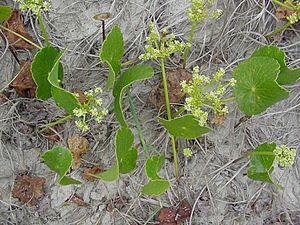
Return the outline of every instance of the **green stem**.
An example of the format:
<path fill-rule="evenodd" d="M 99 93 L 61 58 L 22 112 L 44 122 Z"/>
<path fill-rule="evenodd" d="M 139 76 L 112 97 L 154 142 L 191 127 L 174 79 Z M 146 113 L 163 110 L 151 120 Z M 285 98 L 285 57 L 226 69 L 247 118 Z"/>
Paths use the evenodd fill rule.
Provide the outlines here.
<path fill-rule="evenodd" d="M 271 33 L 266 35 L 266 37 L 271 37 L 279 33 L 287 28 L 291 25 L 293 25 L 289 22 L 288 22 L 281 27 Z"/>
<path fill-rule="evenodd" d="M 277 0 L 272 0 L 273 2 L 287 9 L 294 10 L 294 8 L 283 3 Z"/>
<path fill-rule="evenodd" d="M 181 114 L 181 113 L 185 111 L 185 107 L 183 106 L 181 106 L 178 110 L 177 112 L 176 110 L 176 112 L 172 114 L 172 118 L 174 118 Z"/>
<path fill-rule="evenodd" d="M 235 97 L 231 97 L 226 99 L 221 100 L 221 102 L 225 103 L 226 102 L 234 101 L 236 98 Z"/>
<path fill-rule="evenodd" d="M 43 21 L 41 14 L 40 12 L 38 15 L 37 15 L 40 27 L 43 34 L 43 36 L 46 42 L 46 45 L 47 47 L 50 46 L 48 37 Z"/>
<path fill-rule="evenodd" d="M 54 126 L 65 121 L 66 120 L 70 119 L 72 116 L 73 115 L 68 115 L 54 122 L 48 124 L 44 126 L 43 127 L 41 130 L 38 131 L 41 133 L 53 126 Z"/>
<path fill-rule="evenodd" d="M 0 28 L 7 31 L 8 32 L 9 32 L 20 38 L 33 46 L 39 49 L 41 49 L 43 48 L 39 46 L 33 42 L 21 35 L 7 28 L 2 25 L 0 25 Z"/>
<path fill-rule="evenodd" d="M 133 64 L 139 61 L 139 59 L 138 58 L 134 58 L 136 59 L 129 60 L 125 62 L 122 63 L 121 66 L 122 67 Z"/>
<path fill-rule="evenodd" d="M 170 102 L 169 100 L 167 82 L 166 72 L 165 70 L 164 59 L 162 58 L 160 62 L 161 64 L 162 75 L 163 81 L 164 90 L 165 100 L 167 112 L 168 121 L 172 119 Z M 175 138 L 174 136 L 170 134 L 171 141 L 172 145 L 172 149 L 174 160 L 174 164 L 175 174 L 178 179 L 179 176 L 179 172 L 178 165 L 177 154 Z"/>
<path fill-rule="evenodd" d="M 130 110 L 134 120 L 138 133 L 140 141 L 143 147 L 145 153 L 148 155 L 149 152 L 146 144 L 145 141 L 141 125 L 139 119 L 137 115 L 136 109 L 129 89 L 127 90 L 127 94 L 130 106 Z"/>
<path fill-rule="evenodd" d="M 193 38 L 194 32 L 196 28 L 196 25 L 198 24 L 194 23 L 193 22 L 189 35 L 188 45 L 189 44 L 191 45 Z M 190 47 L 191 46 L 187 46 L 185 49 L 183 59 L 183 67 L 185 70 L 188 55 Z"/>

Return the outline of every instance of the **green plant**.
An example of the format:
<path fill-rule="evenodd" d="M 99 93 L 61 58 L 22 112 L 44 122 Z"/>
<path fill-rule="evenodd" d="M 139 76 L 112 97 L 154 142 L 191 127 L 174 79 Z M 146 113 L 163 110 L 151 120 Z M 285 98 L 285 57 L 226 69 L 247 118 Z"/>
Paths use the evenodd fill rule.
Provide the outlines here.
<path fill-rule="evenodd" d="M 300 3 L 299 1 L 287 0 L 283 2 L 282 2 L 278 0 L 271 0 L 275 3 L 279 5 L 285 9 L 286 10 L 292 11 L 292 14 L 286 16 L 286 18 L 288 22 L 284 24 L 284 25 L 273 32 L 267 35 L 267 37 L 271 37 L 279 33 L 287 28 L 292 25 L 296 23 L 300 20 Z"/>

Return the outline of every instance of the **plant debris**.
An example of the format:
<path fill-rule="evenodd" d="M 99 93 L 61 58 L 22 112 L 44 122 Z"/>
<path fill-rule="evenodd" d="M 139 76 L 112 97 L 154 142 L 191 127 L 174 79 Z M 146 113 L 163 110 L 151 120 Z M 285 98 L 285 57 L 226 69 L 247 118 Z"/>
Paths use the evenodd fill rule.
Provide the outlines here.
<path fill-rule="evenodd" d="M 82 104 L 87 103 L 87 98 L 83 91 L 80 89 L 76 88 L 75 90 L 74 88 L 74 93 L 79 95 L 79 102 Z"/>
<path fill-rule="evenodd" d="M 216 115 L 215 113 L 211 121 L 211 124 L 216 125 L 221 125 L 223 124 L 225 120 L 225 116 L 221 114 L 216 113 Z"/>
<path fill-rule="evenodd" d="M 180 83 L 184 80 L 188 82 L 192 79 L 192 75 L 187 70 L 183 69 L 176 69 L 178 70 L 174 70 L 167 72 L 167 84 L 169 92 L 169 99 L 171 104 L 178 103 L 182 100 L 185 95 L 185 94 L 182 90 Z M 149 101 L 157 108 L 160 109 L 162 106 L 164 110 L 165 108 L 165 100 L 163 84 L 161 81 L 160 84 L 156 85 L 152 90 L 149 97 Z"/>
<path fill-rule="evenodd" d="M 17 10 L 14 10 L 10 18 L 4 22 L 4 26 L 9 29 L 21 35 L 31 41 L 34 39 L 29 35 L 24 26 L 21 11 Z M 33 46 L 22 39 L 15 35 L 10 32 L 6 32 L 5 30 L 5 35 L 11 47 L 17 48 L 21 48 L 32 49 L 35 47 Z"/>
<path fill-rule="evenodd" d="M 30 206 L 32 206 L 36 205 L 38 201 L 44 194 L 44 190 L 45 178 L 36 177 L 32 177 L 25 175 L 21 175 L 23 176 L 17 176 L 15 182 L 12 192 L 12 196 L 15 198 L 18 198 L 21 202 Z"/>
<path fill-rule="evenodd" d="M 89 207 L 90 205 L 88 203 L 84 202 L 83 198 L 79 196 L 75 195 L 73 195 L 67 200 L 66 201 L 66 202 L 78 204 L 76 205 L 84 207 Z"/>
<path fill-rule="evenodd" d="M 93 181 L 97 180 L 97 178 L 89 175 L 90 174 L 95 174 L 100 173 L 105 171 L 102 168 L 98 167 L 94 166 L 96 167 L 89 168 L 85 168 L 83 173 L 82 174 L 82 178 L 90 182 L 95 182 Z"/>
<path fill-rule="evenodd" d="M 33 98 L 35 97 L 36 89 L 36 85 L 32 78 L 31 69 L 31 61 L 29 60 L 24 60 L 26 61 L 21 61 L 20 66 L 20 70 L 17 75 L 15 79 L 11 82 L 10 86 L 14 88 L 18 94 L 22 97 L 29 97 Z"/>
<path fill-rule="evenodd" d="M 70 137 L 68 140 L 68 145 L 73 155 L 72 169 L 76 169 L 79 168 L 82 162 L 81 159 L 81 155 L 87 152 L 89 143 L 87 139 L 81 136 L 78 136 L 77 135 Z"/>
<path fill-rule="evenodd" d="M 192 209 L 189 203 L 185 200 L 183 200 L 179 205 L 178 207 L 174 209 L 170 209 L 165 207 L 161 209 L 157 221 L 158 219 L 159 225 L 177 225 L 181 224 L 185 220 L 190 217 L 190 216 Z"/>
<path fill-rule="evenodd" d="M 56 134 L 64 129 L 64 126 L 62 124 L 58 124 L 48 129 L 43 132 L 44 137 L 51 141 L 56 142 L 60 141 L 60 139 L 59 135 Z"/>
<path fill-rule="evenodd" d="M 279 19 L 282 20 L 287 18 L 287 16 L 289 16 L 293 14 L 294 12 L 293 10 L 287 9 L 283 7 L 278 7 L 276 10 L 275 16 Z"/>

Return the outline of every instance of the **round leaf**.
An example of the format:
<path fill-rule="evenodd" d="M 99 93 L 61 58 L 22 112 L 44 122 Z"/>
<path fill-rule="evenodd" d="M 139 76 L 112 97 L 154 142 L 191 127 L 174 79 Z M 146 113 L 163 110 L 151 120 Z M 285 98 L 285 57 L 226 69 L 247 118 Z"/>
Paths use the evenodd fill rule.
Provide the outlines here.
<path fill-rule="evenodd" d="M 167 190 L 170 186 L 170 182 L 166 180 L 162 180 L 160 179 L 158 180 L 153 180 L 148 183 L 149 184 L 144 185 L 142 189 L 142 193 L 146 194 L 147 195 L 154 196 L 158 196 L 166 192 Z"/>

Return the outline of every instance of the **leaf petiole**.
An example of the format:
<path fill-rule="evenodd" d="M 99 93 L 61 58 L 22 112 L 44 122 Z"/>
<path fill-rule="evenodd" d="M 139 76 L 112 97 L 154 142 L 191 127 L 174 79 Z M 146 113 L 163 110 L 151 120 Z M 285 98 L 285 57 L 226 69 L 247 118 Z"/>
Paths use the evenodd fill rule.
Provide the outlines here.
<path fill-rule="evenodd" d="M 46 46 L 48 47 L 50 45 L 49 42 L 48 36 L 45 28 L 41 14 L 40 12 L 38 15 L 37 15 L 40 27 L 43 34 L 43 36 L 46 42 Z"/>

